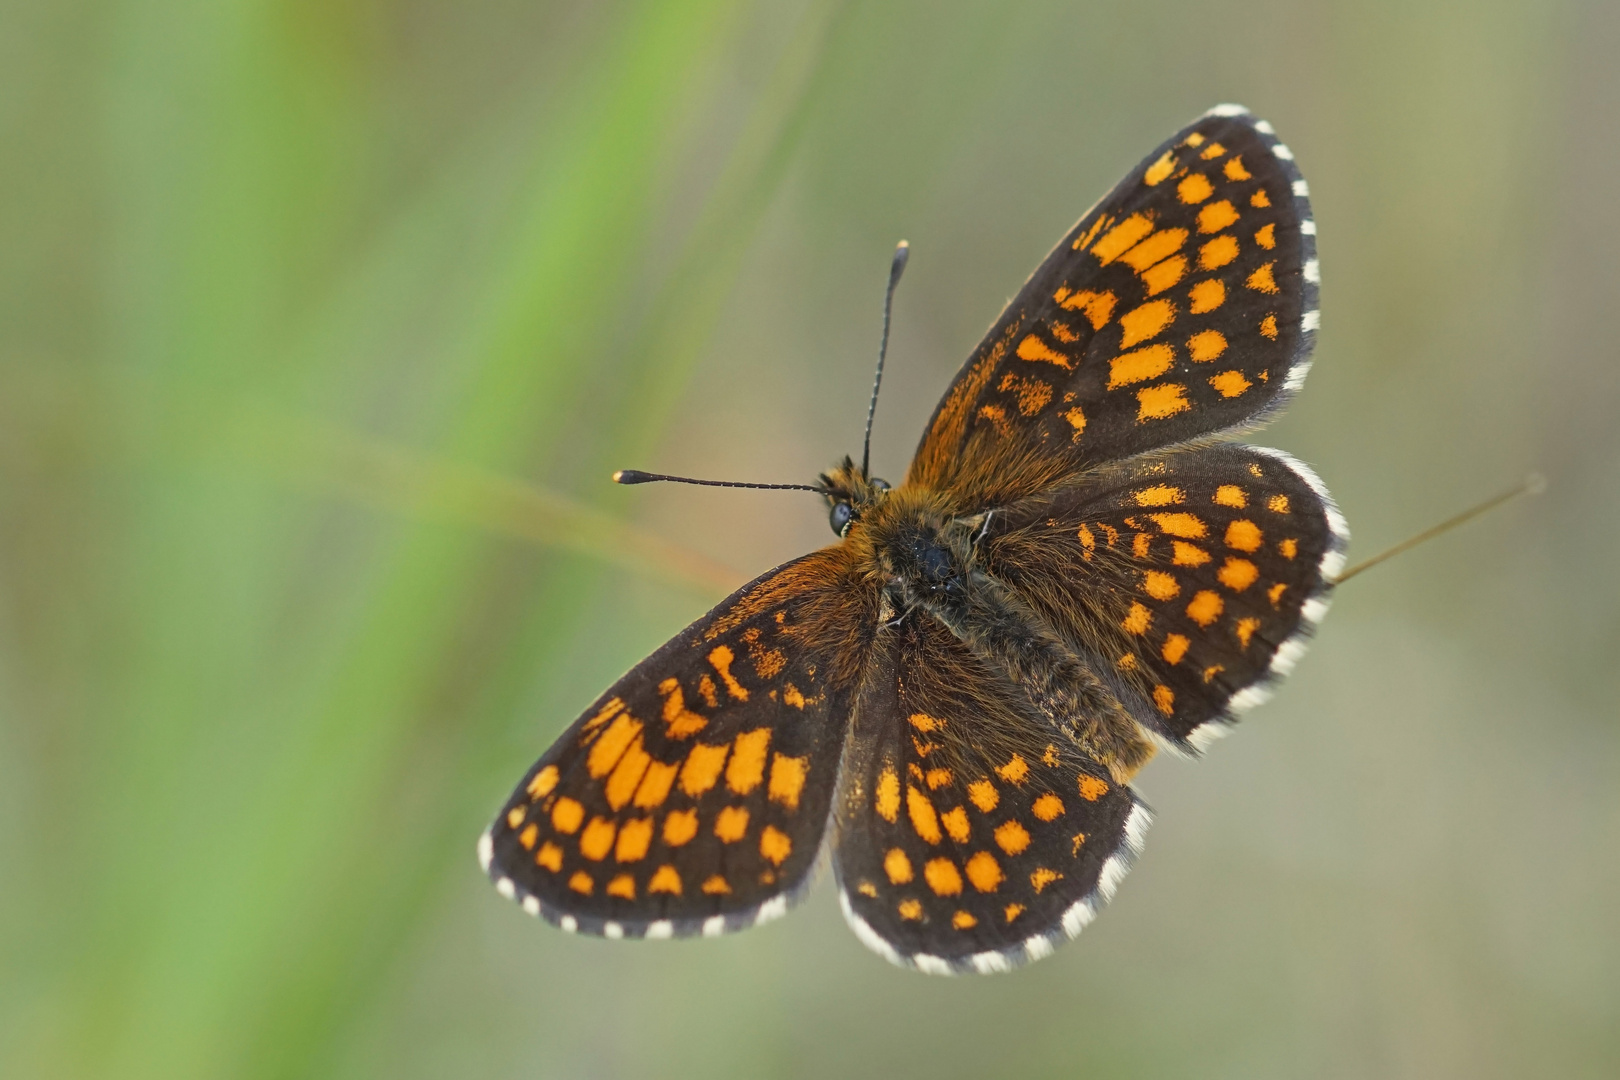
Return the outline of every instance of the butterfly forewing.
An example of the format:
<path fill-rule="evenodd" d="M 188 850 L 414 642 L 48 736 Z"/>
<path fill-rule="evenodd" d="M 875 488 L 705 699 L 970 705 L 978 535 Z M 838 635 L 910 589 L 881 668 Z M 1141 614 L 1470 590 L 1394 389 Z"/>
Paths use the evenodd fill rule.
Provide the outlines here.
<path fill-rule="evenodd" d="M 1182 748 L 1199 748 L 1239 714 L 1266 699 L 1267 684 L 1289 672 L 1326 608 L 1348 537 L 1342 517 L 1308 468 L 1276 451 L 1227 444 L 1190 453 L 1149 456 L 1019 504 L 996 516 L 983 548 L 987 566 L 1112 675 L 1111 683 L 1128 687 L 1138 721 Z"/>
<path fill-rule="evenodd" d="M 536 763 L 486 834 L 481 854 L 501 891 L 566 929 L 612 936 L 673 936 L 741 928 L 783 912 L 805 883 L 820 846 L 847 724 L 850 692 L 836 689 L 806 624 L 824 620 L 835 559 L 824 551 L 784 565 L 741 590 L 618 680 Z"/>
<path fill-rule="evenodd" d="M 1002 970 L 1047 954 L 1059 940 L 1076 935 L 1107 900 L 1139 849 L 1149 816 L 1129 788 L 1113 783 L 1106 771 L 1020 702 L 1019 692 L 932 619 L 905 620 L 885 643 L 858 700 L 837 797 L 835 863 L 846 916 L 862 940 L 892 962 L 933 973 Z"/>
<path fill-rule="evenodd" d="M 1289 152 L 1264 122 L 1235 107 L 1222 107 L 1198 120 L 1152 153 L 1064 237 L 1005 310 L 947 391 L 920 444 L 907 480 L 957 493 L 971 510 L 1006 503 L 1091 466 L 1249 425 L 1281 405 L 1303 378 L 1318 321 L 1315 231 L 1305 187 Z"/>

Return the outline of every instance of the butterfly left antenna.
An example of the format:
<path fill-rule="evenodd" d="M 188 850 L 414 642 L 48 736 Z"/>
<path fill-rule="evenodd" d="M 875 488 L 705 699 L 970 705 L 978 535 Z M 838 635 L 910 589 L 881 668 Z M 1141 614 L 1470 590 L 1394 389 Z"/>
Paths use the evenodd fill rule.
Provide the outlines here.
<path fill-rule="evenodd" d="M 891 323 L 892 302 L 895 291 L 909 258 L 909 243 L 903 239 L 898 244 L 892 260 L 885 298 L 882 335 L 880 350 L 869 407 L 863 443 L 862 475 L 869 475 L 870 439 L 882 377 Z"/>
<path fill-rule="evenodd" d="M 830 494 L 829 490 L 821 486 L 789 483 L 778 484 L 717 481 L 648 473 L 636 470 L 618 470 L 612 475 L 613 482 L 625 485 L 631 485 L 663 481 L 702 486 L 775 490 L 802 490 L 815 492 L 821 494 Z"/>

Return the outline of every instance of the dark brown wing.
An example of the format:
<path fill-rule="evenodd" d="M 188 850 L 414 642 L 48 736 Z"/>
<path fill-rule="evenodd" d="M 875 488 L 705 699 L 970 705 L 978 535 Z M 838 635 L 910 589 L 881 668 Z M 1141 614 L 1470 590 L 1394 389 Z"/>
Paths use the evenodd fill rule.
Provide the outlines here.
<path fill-rule="evenodd" d="M 851 669 L 860 662 L 865 614 L 839 577 L 846 560 L 835 548 L 781 566 L 742 589 L 645 660 L 610 688 L 535 764 L 479 843 L 480 860 L 500 891 L 563 929 L 615 937 L 717 934 L 777 917 L 802 893 L 822 840 L 853 697 Z"/>
<path fill-rule="evenodd" d="M 1141 722 L 1179 749 L 1197 751 L 1270 693 L 1268 686 L 1291 671 L 1328 606 L 1332 581 L 1342 566 L 1349 532 L 1325 489 L 1309 468 L 1279 451 L 1226 444 L 1186 453 L 1152 455 L 1019 503 L 994 516 L 981 549 L 987 568 L 1123 684 L 1134 687 L 1132 710 Z"/>
<path fill-rule="evenodd" d="M 846 918 L 863 942 L 893 963 L 935 974 L 1001 971 L 1050 954 L 1057 943 L 1078 933 L 1107 902 L 1139 850 L 1151 815 L 1139 801 L 1028 707 L 1023 694 L 930 617 L 917 611 L 886 635 L 855 710 L 835 807 L 834 861 Z"/>
<path fill-rule="evenodd" d="M 1216 108 L 1154 151 L 1066 235 L 1000 316 L 939 404 L 910 467 L 908 482 L 954 492 L 969 511 L 1004 504 L 1097 464 L 1253 425 L 1283 405 L 1303 381 L 1318 322 L 1315 232 L 1304 180 L 1269 126 L 1235 105 Z"/>

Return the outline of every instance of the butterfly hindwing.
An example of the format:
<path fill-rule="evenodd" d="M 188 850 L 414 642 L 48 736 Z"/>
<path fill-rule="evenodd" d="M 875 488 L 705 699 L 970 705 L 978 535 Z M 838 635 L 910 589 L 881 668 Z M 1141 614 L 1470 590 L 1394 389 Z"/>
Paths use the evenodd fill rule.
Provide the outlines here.
<path fill-rule="evenodd" d="M 873 665 L 855 710 L 835 808 L 834 861 L 846 917 L 865 944 L 895 963 L 933 973 L 1000 971 L 1049 954 L 1057 943 L 1078 933 L 1106 903 L 1140 847 L 1150 815 L 1133 794 L 1027 708 L 1021 693 L 930 617 L 917 612 L 895 627 Z"/>
<path fill-rule="evenodd" d="M 810 620 L 825 619 L 830 553 L 819 552 L 774 570 L 735 594 L 629 672 L 588 709 L 532 768 L 481 841 L 480 855 L 500 891 L 565 929 L 611 936 L 674 936 L 739 929 L 782 914 L 806 884 L 822 839 L 847 724 L 850 692 L 837 690 L 806 631 Z"/>
<path fill-rule="evenodd" d="M 1235 105 L 1214 109 L 1154 151 L 1064 237 L 998 319 L 942 399 L 919 446 L 907 480 L 957 493 L 972 510 L 1004 504 L 1100 463 L 1251 425 L 1282 406 L 1304 377 L 1318 321 L 1315 231 L 1305 187 L 1289 151 L 1266 124 Z"/>
<path fill-rule="evenodd" d="M 1328 606 L 1333 579 L 1342 567 L 1348 529 L 1320 482 L 1306 466 L 1277 451 L 1230 444 L 1187 453 L 1151 455 L 1013 506 L 996 516 L 982 548 L 987 567 L 1016 591 L 1126 688 L 1139 721 L 1180 748 L 1198 750 L 1243 712 L 1269 697 L 1268 685 L 1290 672 Z"/>

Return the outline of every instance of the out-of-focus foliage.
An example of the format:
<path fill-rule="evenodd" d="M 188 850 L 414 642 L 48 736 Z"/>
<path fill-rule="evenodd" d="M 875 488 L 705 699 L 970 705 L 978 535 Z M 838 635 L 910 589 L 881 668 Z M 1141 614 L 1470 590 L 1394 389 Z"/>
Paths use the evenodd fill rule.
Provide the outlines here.
<path fill-rule="evenodd" d="M 618 0 L 610 3 L 8 0 L 0 8 L 0 1076 L 26 1078 L 1189 1075 L 1206 1076 L 1610 1076 L 1620 1069 L 1620 664 L 1620 424 L 1613 314 L 1620 285 L 1619 12 L 1600 1 L 1288 4 Z M 793 919 L 723 941 L 631 944 L 572 939 L 527 919 L 477 873 L 472 841 L 521 771 L 607 682 L 741 579 L 829 539 L 820 502 L 802 494 L 610 488 L 616 465 L 760 480 L 805 480 L 858 443 L 891 244 L 913 242 L 874 449 L 879 473 L 898 479 L 924 418 L 963 356 L 1055 237 L 1150 147 L 1207 106 L 1239 100 L 1274 122 L 1312 184 L 1324 279 L 1319 361 L 1301 399 L 1262 439 L 1312 461 L 1340 499 L 1364 556 L 1540 467 L 1553 487 L 1348 585 L 1294 681 L 1203 762 L 1157 761 L 1139 783 L 1159 814 L 1145 856 L 1106 916 L 1054 958 L 1010 977 L 941 981 L 889 969 L 845 932 L 825 881 Z"/>

